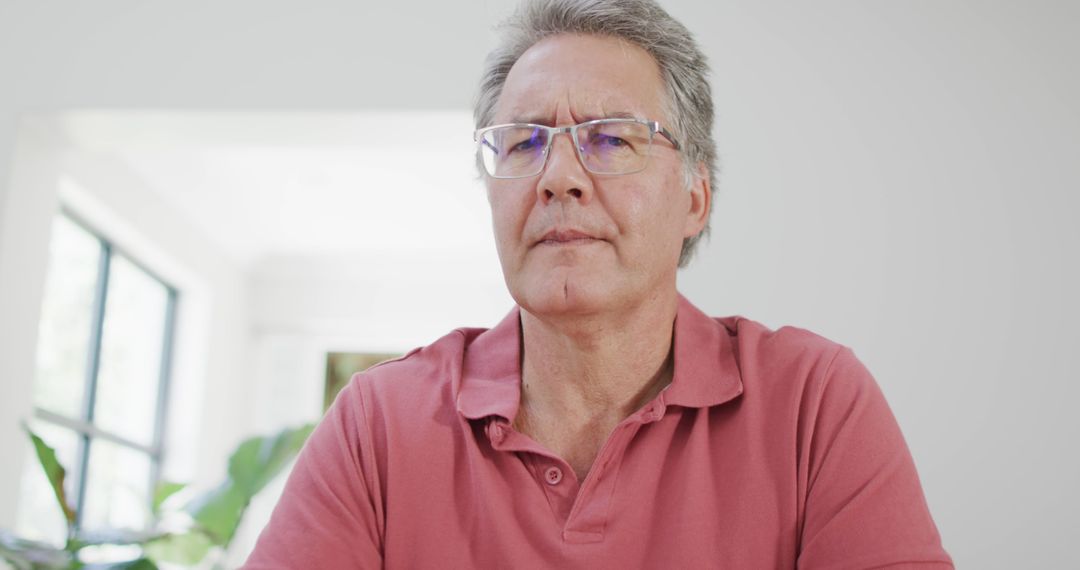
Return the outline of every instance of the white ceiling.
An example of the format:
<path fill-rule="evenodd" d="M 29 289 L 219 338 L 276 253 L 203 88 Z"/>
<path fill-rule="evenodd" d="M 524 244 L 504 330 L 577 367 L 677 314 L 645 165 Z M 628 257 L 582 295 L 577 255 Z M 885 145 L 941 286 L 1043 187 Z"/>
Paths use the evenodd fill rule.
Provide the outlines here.
<path fill-rule="evenodd" d="M 404 253 L 418 251 L 484 252 L 493 249 L 485 193 L 473 164 L 472 119 L 467 111 L 381 111 L 342 113 L 83 112 L 66 114 L 63 123 L 74 148 L 120 159 L 148 187 L 205 234 L 239 260 L 250 261 L 269 255 Z"/>
<path fill-rule="evenodd" d="M 293 1 L 249 0 L 169 2 L 132 2 L 128 0 L 100 0 L 93 2 L 45 2 L 2 0 L 0 4 L 0 113 L 8 109 L 52 110 L 77 108 L 192 109 L 271 109 L 464 108 L 469 105 L 483 58 L 493 41 L 493 28 L 516 4 L 506 0 L 389 2 L 326 0 Z"/>

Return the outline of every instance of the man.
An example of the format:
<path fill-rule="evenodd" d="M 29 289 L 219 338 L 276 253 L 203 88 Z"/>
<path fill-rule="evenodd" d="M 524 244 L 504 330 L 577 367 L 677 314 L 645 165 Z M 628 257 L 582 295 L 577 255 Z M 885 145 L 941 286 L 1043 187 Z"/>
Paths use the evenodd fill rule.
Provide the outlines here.
<path fill-rule="evenodd" d="M 479 162 L 484 173 L 502 270 L 517 307 L 492 330 L 463 329 L 353 378 L 310 439 L 246 568 L 950 568 L 901 433 L 871 375 L 849 349 L 800 328 L 772 330 L 744 317 L 707 318 L 676 291 L 676 272 L 708 225 L 714 164 L 711 100 L 702 56 L 686 29 L 649 0 L 549 0 L 524 4 L 501 47 L 489 59 L 476 112 Z"/>

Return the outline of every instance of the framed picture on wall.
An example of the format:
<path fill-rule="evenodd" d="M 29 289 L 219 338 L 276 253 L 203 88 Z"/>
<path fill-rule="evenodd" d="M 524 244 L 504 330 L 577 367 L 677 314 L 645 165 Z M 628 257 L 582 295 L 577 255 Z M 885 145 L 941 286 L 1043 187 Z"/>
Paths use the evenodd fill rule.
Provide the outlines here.
<path fill-rule="evenodd" d="M 353 375 L 381 362 L 401 356 L 401 354 L 379 353 L 328 352 L 326 363 L 326 374 L 324 392 L 324 412 L 328 409 L 340 391 L 348 382 Z"/>

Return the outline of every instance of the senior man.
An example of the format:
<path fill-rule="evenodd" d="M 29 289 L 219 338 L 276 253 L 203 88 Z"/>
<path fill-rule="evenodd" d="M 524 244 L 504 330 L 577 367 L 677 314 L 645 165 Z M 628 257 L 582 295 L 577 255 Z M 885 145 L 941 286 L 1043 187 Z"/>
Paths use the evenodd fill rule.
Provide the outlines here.
<path fill-rule="evenodd" d="M 517 306 L 491 330 L 462 329 L 353 378 L 308 441 L 246 568 L 952 568 L 926 505 L 910 453 L 875 380 L 848 348 L 802 329 L 786 327 L 773 331 L 746 317 L 708 318 L 677 292 L 675 275 L 708 225 L 715 158 L 711 101 L 704 58 L 686 29 L 649 0 L 556 0 L 524 3 L 486 67 L 476 111 L 478 160 L 484 173 L 502 271 Z"/>

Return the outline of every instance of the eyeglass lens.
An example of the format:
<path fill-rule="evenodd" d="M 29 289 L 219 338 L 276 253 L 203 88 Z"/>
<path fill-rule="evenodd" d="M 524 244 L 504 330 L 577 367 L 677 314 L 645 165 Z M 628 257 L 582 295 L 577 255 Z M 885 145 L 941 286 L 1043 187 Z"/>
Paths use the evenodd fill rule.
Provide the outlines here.
<path fill-rule="evenodd" d="M 644 123 L 628 121 L 601 121 L 582 125 L 578 129 L 579 156 L 588 171 L 599 174 L 625 174 L 639 171 L 645 167 L 652 135 L 650 127 Z M 544 128 L 529 126 L 507 126 L 486 132 L 479 143 L 485 167 L 490 175 L 497 177 L 521 177 L 537 175 L 543 168 L 548 150 L 550 131 Z"/>

